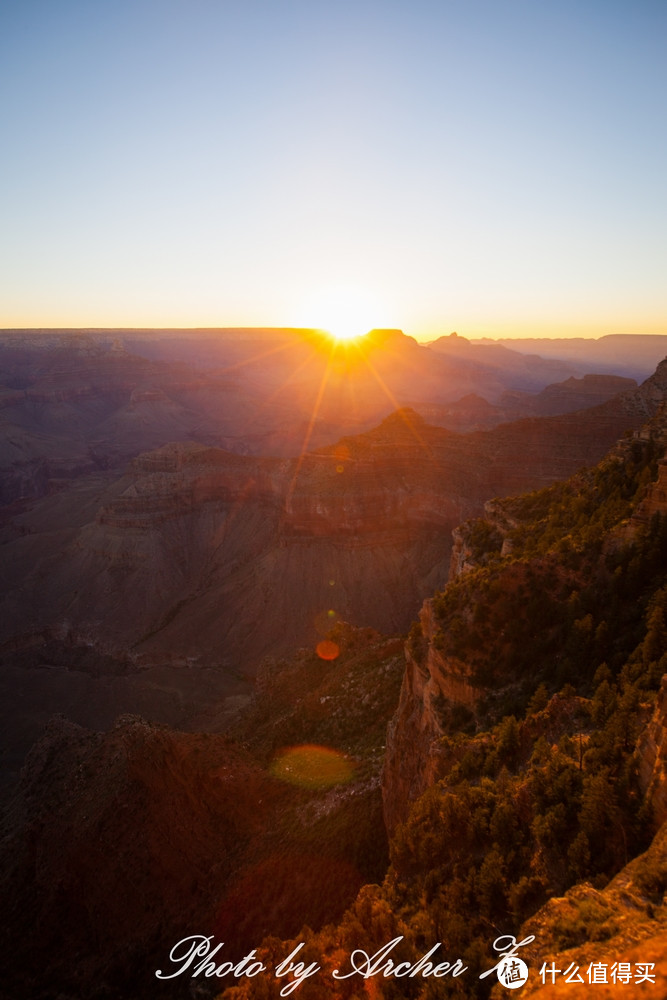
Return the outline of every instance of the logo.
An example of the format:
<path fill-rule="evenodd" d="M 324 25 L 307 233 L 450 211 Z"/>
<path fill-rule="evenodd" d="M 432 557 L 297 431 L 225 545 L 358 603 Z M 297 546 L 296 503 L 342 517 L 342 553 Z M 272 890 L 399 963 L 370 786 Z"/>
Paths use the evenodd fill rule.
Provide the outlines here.
<path fill-rule="evenodd" d="M 528 979 L 529 975 L 528 967 L 522 960 L 508 954 L 497 966 L 497 976 L 500 983 L 505 987 L 509 989 L 516 989 L 524 985 Z"/>

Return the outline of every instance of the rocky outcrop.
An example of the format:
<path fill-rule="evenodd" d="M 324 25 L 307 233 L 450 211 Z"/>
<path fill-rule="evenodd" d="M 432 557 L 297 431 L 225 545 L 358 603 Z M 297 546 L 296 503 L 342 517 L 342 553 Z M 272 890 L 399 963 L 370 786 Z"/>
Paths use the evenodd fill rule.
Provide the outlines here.
<path fill-rule="evenodd" d="M 667 826 L 663 825 L 647 852 L 632 861 L 601 891 L 586 883 L 575 886 L 563 897 L 553 898 L 519 929 L 517 941 L 533 935 L 536 940 L 521 949 L 520 958 L 529 965 L 530 978 L 521 991 L 522 995 L 543 999 L 572 997 L 582 1000 L 592 995 L 603 1000 L 613 1000 L 624 987 L 633 997 L 661 1000 L 667 995 L 667 908 L 665 901 L 667 858 Z M 592 962 L 605 967 L 604 979 L 592 985 L 587 977 Z M 631 979 L 614 981 L 610 969 L 618 963 L 625 963 Z M 639 983 L 637 964 L 650 963 L 652 980 Z M 495 1000 L 507 995 L 505 987 L 497 983 L 491 995 Z M 543 965 L 557 971 L 541 980 L 539 972 Z"/>
<path fill-rule="evenodd" d="M 632 458 L 633 449 L 639 441 L 650 442 L 658 455 L 663 455 L 657 461 L 657 478 L 645 487 L 645 495 L 637 505 L 628 521 L 619 528 L 609 543 L 611 548 L 636 537 L 638 533 L 645 531 L 655 515 L 667 516 L 667 402 L 663 401 L 656 407 L 651 419 L 631 435 L 618 442 L 617 446 L 610 452 L 609 461 L 616 461 Z M 667 384 L 667 361 L 662 372 Z"/>
<path fill-rule="evenodd" d="M 405 647 L 406 667 L 397 710 L 388 728 L 383 784 L 383 799 L 385 822 L 389 833 L 407 817 L 411 803 L 442 776 L 446 763 L 440 741 L 444 733 L 443 714 L 444 707 L 459 706 L 472 710 L 484 692 L 471 683 L 469 671 L 464 663 L 451 657 L 444 658 L 433 643 L 439 627 L 434 617 L 432 601 L 427 600 L 421 609 L 418 628 L 413 627 L 411 637 Z"/>
<path fill-rule="evenodd" d="M 454 580 L 459 576 L 477 567 L 477 562 L 470 539 L 469 533 L 465 525 L 460 525 L 455 528 L 452 534 L 453 541 L 452 554 L 450 562 L 449 580 Z"/>
<path fill-rule="evenodd" d="M 452 533 L 453 541 L 452 555 L 450 563 L 449 581 L 454 580 L 459 576 L 487 564 L 492 557 L 499 554 L 506 555 L 509 547 L 508 529 L 515 524 L 500 500 L 492 500 L 485 503 L 483 517 L 466 522 L 456 527 Z"/>
<path fill-rule="evenodd" d="M 667 675 L 664 675 L 653 715 L 640 740 L 637 756 L 640 787 L 645 794 L 652 810 L 653 822 L 656 829 L 667 821 Z"/>
<path fill-rule="evenodd" d="M 658 364 L 654 373 L 650 376 L 636 389 L 623 393 L 620 399 L 627 413 L 638 413 L 646 420 L 656 415 L 663 406 L 667 395 L 667 357 Z M 605 405 L 610 406 L 614 404 L 610 403 Z"/>
<path fill-rule="evenodd" d="M 278 463 L 264 462 L 194 443 L 175 443 L 141 455 L 130 463 L 127 474 L 128 486 L 97 512 L 96 524 L 133 530 L 149 530 L 165 521 L 196 510 L 200 506 L 213 502 L 229 504 L 261 500 L 279 504 L 279 488 L 271 479 L 271 470 Z"/>
<path fill-rule="evenodd" d="M 667 458 L 662 458 L 658 464 L 658 478 L 650 487 L 646 497 L 639 506 L 634 516 L 635 520 L 644 523 L 650 522 L 654 515 L 667 516 Z"/>

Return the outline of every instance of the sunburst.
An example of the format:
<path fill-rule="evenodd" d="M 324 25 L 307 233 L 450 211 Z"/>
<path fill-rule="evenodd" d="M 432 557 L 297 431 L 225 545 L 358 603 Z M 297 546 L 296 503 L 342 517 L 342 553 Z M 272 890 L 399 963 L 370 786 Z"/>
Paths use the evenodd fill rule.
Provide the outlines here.
<path fill-rule="evenodd" d="M 336 285 L 314 291 L 307 298 L 300 310 L 301 325 L 315 327 L 325 332 L 336 342 L 350 342 L 362 337 L 374 327 L 380 325 L 380 305 L 371 294 L 362 289 L 347 285 Z"/>

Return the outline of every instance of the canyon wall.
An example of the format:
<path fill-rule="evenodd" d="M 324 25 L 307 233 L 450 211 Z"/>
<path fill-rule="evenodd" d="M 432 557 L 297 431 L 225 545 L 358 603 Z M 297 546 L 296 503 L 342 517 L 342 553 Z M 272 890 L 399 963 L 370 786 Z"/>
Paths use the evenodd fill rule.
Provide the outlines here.
<path fill-rule="evenodd" d="M 663 677 L 653 714 L 640 739 L 637 756 L 638 762 L 640 786 L 647 795 L 651 807 L 654 828 L 659 829 L 667 820 L 667 674 Z"/>
<path fill-rule="evenodd" d="M 405 648 L 406 667 L 397 710 L 388 728 L 383 783 L 383 800 L 385 823 L 390 834 L 398 823 L 406 819 L 412 803 L 444 774 L 447 765 L 452 763 L 444 755 L 441 739 L 445 732 L 442 720 L 444 704 L 473 709 L 484 692 L 473 685 L 466 664 L 452 657 L 444 657 L 433 642 L 439 628 L 433 614 L 433 601 L 427 600 L 420 611 L 418 628 L 414 627 Z"/>

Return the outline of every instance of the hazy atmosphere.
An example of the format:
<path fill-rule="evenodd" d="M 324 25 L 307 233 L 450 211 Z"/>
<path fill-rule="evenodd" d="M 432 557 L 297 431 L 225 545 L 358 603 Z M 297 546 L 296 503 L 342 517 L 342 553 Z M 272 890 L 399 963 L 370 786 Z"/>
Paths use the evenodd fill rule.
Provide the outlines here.
<path fill-rule="evenodd" d="M 398 327 L 422 340 L 455 330 L 466 336 L 560 336 L 666 332 L 664 171 L 667 140 L 664 127 L 666 6 L 658 0 L 558 2 L 435 2 L 204 0 L 6 1 L 0 6 L 1 183 L 0 326 L 334 326 L 340 321 Z"/>

